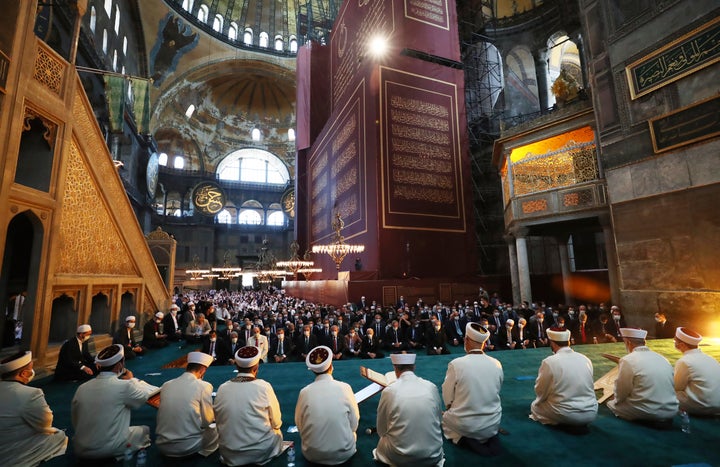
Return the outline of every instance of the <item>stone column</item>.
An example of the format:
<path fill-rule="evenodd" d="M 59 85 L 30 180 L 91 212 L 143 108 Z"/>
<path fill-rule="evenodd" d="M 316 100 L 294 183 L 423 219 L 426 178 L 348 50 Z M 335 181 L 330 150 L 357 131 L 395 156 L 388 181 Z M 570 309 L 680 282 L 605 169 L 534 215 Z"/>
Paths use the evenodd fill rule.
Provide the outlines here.
<path fill-rule="evenodd" d="M 587 89 L 588 85 L 587 86 L 588 80 L 587 75 L 586 64 L 583 40 L 582 34 L 578 32 L 573 34 L 571 38 L 577 47 L 578 51 L 582 80 L 581 86 L 583 89 Z"/>
<path fill-rule="evenodd" d="M 549 106 L 548 101 L 549 86 L 548 83 L 548 52 L 547 48 L 542 48 L 533 52 L 538 90 L 538 94 L 540 109 L 541 112 L 545 112 Z"/>
<path fill-rule="evenodd" d="M 599 220 L 603 230 L 606 251 L 608 271 L 608 278 L 611 295 L 611 303 L 616 304 L 620 304 L 620 288 L 618 259 L 614 234 L 612 226 L 611 215 L 608 213 L 599 216 Z"/>
<path fill-rule="evenodd" d="M 513 231 L 516 249 L 518 274 L 518 283 L 520 291 L 520 298 L 521 302 L 526 301 L 531 304 L 532 297 L 527 245 L 526 238 L 528 230 L 524 228 L 518 228 Z"/>
<path fill-rule="evenodd" d="M 564 300 L 565 305 L 570 304 L 571 297 L 568 288 L 569 288 L 570 270 L 568 247 L 568 235 L 561 235 L 556 237 L 556 240 L 558 245 L 558 249 L 563 286 Z"/>
<path fill-rule="evenodd" d="M 519 306 L 521 303 L 521 298 L 518 273 L 517 251 L 516 249 L 515 238 L 511 235 L 505 235 L 504 238 L 508 246 L 510 275 L 511 279 L 512 293 L 512 304 Z"/>

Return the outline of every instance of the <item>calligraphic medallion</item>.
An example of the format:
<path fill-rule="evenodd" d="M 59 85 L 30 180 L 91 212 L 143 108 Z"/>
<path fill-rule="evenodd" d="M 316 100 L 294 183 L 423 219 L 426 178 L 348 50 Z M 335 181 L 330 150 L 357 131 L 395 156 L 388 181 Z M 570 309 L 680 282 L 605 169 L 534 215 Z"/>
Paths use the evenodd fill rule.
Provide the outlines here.
<path fill-rule="evenodd" d="M 219 185 L 215 183 L 206 181 L 198 184 L 193 190 L 192 199 L 195 207 L 197 211 L 204 215 L 210 216 L 214 216 L 223 209 L 227 198 Z"/>
<path fill-rule="evenodd" d="M 156 151 L 150 157 L 148 161 L 146 173 L 146 181 L 148 193 L 151 198 L 155 197 L 158 180 L 159 168 L 159 157 Z"/>
<path fill-rule="evenodd" d="M 295 218 L 295 192 L 294 188 L 288 188 L 284 193 L 282 197 L 282 203 L 283 211 L 291 218 Z"/>

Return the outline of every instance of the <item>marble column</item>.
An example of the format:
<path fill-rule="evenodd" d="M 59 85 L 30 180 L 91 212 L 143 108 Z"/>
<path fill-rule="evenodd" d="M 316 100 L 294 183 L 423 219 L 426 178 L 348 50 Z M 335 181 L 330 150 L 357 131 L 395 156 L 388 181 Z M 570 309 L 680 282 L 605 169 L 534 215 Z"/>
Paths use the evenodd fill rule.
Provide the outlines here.
<path fill-rule="evenodd" d="M 540 110 L 541 112 L 545 112 L 549 108 L 548 97 L 549 93 L 548 76 L 548 52 L 547 48 L 542 48 L 533 52 L 538 90 L 538 95 Z"/>
<path fill-rule="evenodd" d="M 569 290 L 569 282 L 571 270 L 569 261 L 568 242 L 568 235 L 562 235 L 556 237 L 558 248 L 559 257 L 562 279 L 564 299 L 565 306 L 566 305 L 570 304 L 571 296 Z"/>
<path fill-rule="evenodd" d="M 529 266 L 527 244 L 526 237 L 529 230 L 522 228 L 513 230 L 513 234 L 515 238 L 515 243 L 517 259 L 518 279 L 518 283 L 520 294 L 520 298 L 521 302 L 527 301 L 528 303 L 532 303 L 532 297 Z"/>
<path fill-rule="evenodd" d="M 576 33 L 571 37 L 576 46 L 578 50 L 579 59 L 582 79 L 581 87 L 587 90 L 588 84 L 588 80 L 587 75 L 585 55 L 584 49 L 583 38 L 580 33 Z"/>
<path fill-rule="evenodd" d="M 619 270 L 618 259 L 615 240 L 610 213 L 599 215 L 599 220 L 603 230 L 606 252 L 607 261 L 608 277 L 611 295 L 611 303 L 616 304 L 620 304 L 620 291 Z"/>
<path fill-rule="evenodd" d="M 521 303 L 521 298 L 518 273 L 517 251 L 516 250 L 515 238 L 511 235 L 505 235 L 504 238 L 508 246 L 510 275 L 511 279 L 512 293 L 512 303 L 518 307 Z"/>

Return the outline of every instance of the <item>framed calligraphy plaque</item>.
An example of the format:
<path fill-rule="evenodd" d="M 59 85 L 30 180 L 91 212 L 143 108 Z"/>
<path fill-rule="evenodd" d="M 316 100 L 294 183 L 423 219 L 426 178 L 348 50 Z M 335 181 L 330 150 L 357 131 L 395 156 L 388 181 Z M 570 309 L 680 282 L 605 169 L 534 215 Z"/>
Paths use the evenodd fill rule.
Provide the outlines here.
<path fill-rule="evenodd" d="M 194 188 L 192 196 L 193 203 L 196 209 L 202 214 L 208 216 L 213 216 L 220 212 L 224 207 L 226 200 L 224 192 L 218 184 L 211 182 L 201 182 Z"/>
<path fill-rule="evenodd" d="M 720 97 L 716 96 L 654 119 L 648 120 L 654 152 L 659 153 L 716 136 L 720 135 Z"/>
<path fill-rule="evenodd" d="M 667 45 L 631 64 L 625 68 L 630 90 L 631 98 L 635 99 L 710 65 L 720 60 L 720 16 Z"/>

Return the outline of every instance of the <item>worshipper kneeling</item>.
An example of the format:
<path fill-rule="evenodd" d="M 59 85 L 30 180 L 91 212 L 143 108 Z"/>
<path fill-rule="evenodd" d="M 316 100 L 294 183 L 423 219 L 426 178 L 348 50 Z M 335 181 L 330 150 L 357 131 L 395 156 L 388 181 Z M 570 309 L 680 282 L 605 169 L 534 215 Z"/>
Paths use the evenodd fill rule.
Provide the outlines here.
<path fill-rule="evenodd" d="M 52 427 L 53 414 L 46 401 L 42 389 L 26 386 L 34 378 L 32 355 L 30 351 L 17 353 L 0 361 L 0 431 L 3 440 L 0 444 L 0 458 L 5 466 L 35 466 L 54 457 L 65 454 L 68 439 L 64 431 Z"/>
<path fill-rule="evenodd" d="M 197 453 L 206 458 L 218 449 L 218 435 L 215 425 L 212 395 L 213 388 L 211 384 L 202 380 L 207 368 L 215 361 L 211 355 L 201 352 L 189 352 L 185 374 L 164 383 L 161 388 L 161 397 L 157 415 L 156 444 L 160 453 L 169 457 L 186 457 Z"/>
<path fill-rule="evenodd" d="M 315 375 L 315 381 L 300 391 L 295 410 L 295 423 L 298 428 L 302 442 L 302 453 L 306 460 L 315 464 L 330 465 L 343 464 L 356 453 L 356 432 L 359 421 L 359 409 L 352 388 L 346 383 L 334 380 L 332 376 L 333 368 L 333 352 L 329 347 L 319 346 L 312 350 L 306 358 L 306 365 Z M 327 405 L 331 400 L 331 406 Z"/>
<path fill-rule="evenodd" d="M 535 384 L 536 399 L 532 402 L 530 418 L 543 424 L 552 425 L 579 426 L 586 426 L 597 418 L 598 405 L 594 390 L 593 367 L 590 360 L 584 355 L 574 352 L 569 345 L 571 334 L 569 330 L 559 327 L 553 327 L 547 330 L 547 334 L 553 354 L 542 361 Z"/>
<path fill-rule="evenodd" d="M 134 359 L 135 357 L 144 355 L 145 349 L 136 341 L 134 331 L 136 324 L 136 320 L 135 316 L 131 315 L 126 317 L 125 322 L 125 328 L 118 330 L 116 337 L 113 343 L 122 345 L 124 349 L 124 355 L 126 360 Z"/>
<path fill-rule="evenodd" d="M 702 352 L 698 347 L 702 340 L 702 336 L 688 328 L 678 327 L 675 336 L 675 348 L 684 354 L 675 364 L 674 377 L 674 385 L 680 408 L 690 414 L 704 416 L 720 415 L 720 363 L 712 357 Z"/>
<path fill-rule="evenodd" d="M 266 464 L 284 451 L 283 438 L 281 430 L 282 422 L 279 403 L 272 387 L 268 382 L 256 378 L 260 362 L 260 350 L 254 346 L 245 346 L 237 351 L 234 358 L 238 371 L 238 376 L 222 384 L 218 389 L 214 403 L 214 407 L 219 437 L 219 448 L 222 463 L 231 466 L 250 464 Z"/>
<path fill-rule="evenodd" d="M 147 401 L 149 393 L 142 382 L 133 377 L 132 372 L 124 368 L 124 347 L 116 343 L 100 351 L 95 360 L 100 372 L 95 379 L 86 382 L 79 386 L 72 400 L 71 415 L 75 435 L 73 441 L 75 455 L 81 459 L 103 459 L 112 458 L 121 459 L 128 445 L 133 453 L 150 445 L 149 426 L 130 426 L 131 410 L 139 408 Z"/>
<path fill-rule="evenodd" d="M 96 369 L 93 358 L 88 349 L 88 341 L 92 334 L 91 326 L 87 324 L 83 324 L 77 328 L 76 337 L 68 340 L 64 342 L 60 350 L 54 377 L 59 381 L 86 381 L 94 377 Z"/>
<path fill-rule="evenodd" d="M 501 451 L 498 435 L 502 413 L 500 393 L 504 377 L 502 366 L 499 361 L 485 354 L 483 348 L 490 335 L 489 331 L 477 323 L 466 323 L 464 345 L 467 355 L 454 359 L 449 363 L 442 389 L 442 396 L 447 408 L 442 417 L 442 425 L 445 436 L 458 446 L 465 447 L 481 455 L 498 455 Z"/>
<path fill-rule="evenodd" d="M 373 459 L 390 465 L 443 466 L 444 460 L 443 441 L 441 423 L 442 402 L 437 388 L 433 383 L 414 375 L 416 354 L 392 354 L 391 359 L 397 379 L 382 391 L 377 411 L 377 432 L 380 438 L 377 448 L 373 450 Z"/>
<path fill-rule="evenodd" d="M 614 399 L 606 405 L 617 417 L 632 421 L 641 421 L 652 422 L 660 428 L 669 428 L 672 423 L 672 419 L 678 411 L 679 404 L 675 392 L 673 378 L 673 368 L 666 358 L 650 349 L 645 345 L 646 331 L 641 329 L 627 328 L 621 328 L 620 332 L 629 354 L 620 359 L 617 380 L 615 384 Z"/>
<path fill-rule="evenodd" d="M 164 312 L 158 311 L 155 315 L 154 319 L 147 322 L 143 328 L 143 346 L 151 349 L 156 348 L 163 348 L 168 345 L 167 336 L 164 332 L 164 323 L 163 325 Z"/>

